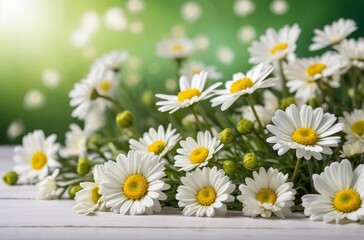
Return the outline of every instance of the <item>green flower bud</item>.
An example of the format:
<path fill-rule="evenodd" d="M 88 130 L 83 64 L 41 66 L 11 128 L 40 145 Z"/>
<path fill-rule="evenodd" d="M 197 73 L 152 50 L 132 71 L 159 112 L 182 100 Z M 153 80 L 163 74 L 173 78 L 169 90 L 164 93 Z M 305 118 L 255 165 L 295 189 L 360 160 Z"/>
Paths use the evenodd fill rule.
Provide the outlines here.
<path fill-rule="evenodd" d="M 227 175 L 232 175 L 236 172 L 237 168 L 236 163 L 234 161 L 230 160 L 225 160 L 223 164 L 223 169 Z"/>
<path fill-rule="evenodd" d="M 255 169 L 258 165 L 258 161 L 256 155 L 253 153 L 248 153 L 244 156 L 243 161 L 243 163 L 244 167 L 250 170 L 251 170 Z"/>
<path fill-rule="evenodd" d="M 87 157 L 85 156 L 81 156 L 78 161 L 77 168 L 77 173 L 80 175 L 85 175 L 91 170 L 91 166 Z"/>
<path fill-rule="evenodd" d="M 293 104 L 297 103 L 295 102 L 295 98 L 293 97 L 285 97 L 287 98 L 283 98 L 280 102 L 281 103 L 280 105 L 280 109 L 284 111 L 286 108 L 292 104 Z"/>
<path fill-rule="evenodd" d="M 248 134 L 252 132 L 253 128 L 253 122 L 247 119 L 242 119 L 237 125 L 237 129 L 239 133 L 244 134 Z"/>
<path fill-rule="evenodd" d="M 3 180 L 6 184 L 11 185 L 15 185 L 17 183 L 18 179 L 18 174 L 14 171 L 10 171 L 8 172 L 3 176 Z"/>
<path fill-rule="evenodd" d="M 234 140 L 235 135 L 234 131 L 230 128 L 225 128 L 224 130 L 220 132 L 219 137 L 219 139 L 222 143 L 227 144 L 232 143 Z"/>
<path fill-rule="evenodd" d="M 127 128 L 131 126 L 133 122 L 133 116 L 131 112 L 127 110 L 122 112 L 121 112 L 117 114 L 116 119 L 116 123 L 118 127 L 123 128 Z"/>
<path fill-rule="evenodd" d="M 155 101 L 154 94 L 150 91 L 145 91 L 142 96 L 142 101 L 144 105 L 152 109 L 155 108 Z"/>
<path fill-rule="evenodd" d="M 313 108 L 315 109 L 316 108 L 320 106 L 316 98 L 311 98 L 310 100 L 309 98 L 308 105 L 309 105 Z"/>
<path fill-rule="evenodd" d="M 102 136 L 100 134 L 96 133 L 94 134 L 90 137 L 87 140 L 87 147 L 92 149 L 93 148 L 99 144 L 97 143 L 101 142 L 99 141 L 102 140 Z"/>
<path fill-rule="evenodd" d="M 68 193 L 70 198 L 73 199 L 75 198 L 76 193 L 82 189 L 83 188 L 79 185 L 74 185 L 76 186 L 72 186 L 69 190 Z"/>

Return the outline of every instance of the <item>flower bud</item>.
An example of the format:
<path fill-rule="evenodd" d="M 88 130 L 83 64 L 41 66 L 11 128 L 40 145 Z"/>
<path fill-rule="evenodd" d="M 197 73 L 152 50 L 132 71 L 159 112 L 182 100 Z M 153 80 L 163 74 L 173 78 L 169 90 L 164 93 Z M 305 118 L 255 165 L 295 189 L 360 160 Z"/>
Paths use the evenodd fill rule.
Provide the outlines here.
<path fill-rule="evenodd" d="M 133 116 L 131 112 L 127 110 L 122 112 L 121 112 L 117 114 L 116 119 L 116 123 L 118 127 L 123 128 L 127 128 L 131 126 L 133 122 Z"/>
<path fill-rule="evenodd" d="M 155 108 L 155 99 L 153 93 L 150 91 L 145 91 L 142 96 L 142 101 L 144 105 L 152 109 Z"/>
<path fill-rule="evenodd" d="M 79 185 L 75 185 L 71 187 L 68 192 L 70 198 L 73 199 L 75 198 L 76 193 L 82 189 L 83 188 Z"/>
<path fill-rule="evenodd" d="M 236 172 L 237 168 L 236 163 L 234 161 L 230 160 L 225 160 L 223 164 L 223 169 L 227 175 L 232 175 Z"/>
<path fill-rule="evenodd" d="M 251 170 L 255 169 L 258 165 L 258 161 L 256 155 L 253 153 L 248 153 L 244 156 L 243 161 L 243 163 L 244 167 L 250 170 Z"/>
<path fill-rule="evenodd" d="M 77 168 L 77 173 L 80 175 L 85 175 L 91 170 L 91 166 L 87 157 L 85 156 L 81 156 L 78 161 Z"/>
<path fill-rule="evenodd" d="M 286 108 L 292 104 L 295 104 L 295 98 L 293 97 L 285 97 L 287 98 L 283 98 L 280 102 L 281 103 L 280 105 L 280 109 L 284 111 Z"/>
<path fill-rule="evenodd" d="M 309 98 L 308 105 L 309 105 L 314 109 L 320 106 L 316 98 L 311 98 L 310 100 Z"/>
<path fill-rule="evenodd" d="M 247 119 L 242 119 L 237 125 L 237 129 L 239 133 L 243 134 L 247 134 L 251 133 L 253 129 L 253 125 L 252 121 L 251 121 Z"/>
<path fill-rule="evenodd" d="M 15 185 L 17 183 L 18 179 L 18 174 L 14 171 L 10 171 L 8 172 L 3 176 L 3 180 L 6 184 L 11 185 Z"/>
<path fill-rule="evenodd" d="M 232 143 L 234 140 L 235 135 L 234 131 L 230 128 L 225 128 L 224 130 L 220 132 L 219 137 L 219 139 L 222 143 L 227 144 Z"/>
<path fill-rule="evenodd" d="M 102 136 L 100 134 L 96 133 L 94 134 L 90 137 L 87 140 L 87 147 L 91 149 L 96 147 L 99 143 L 101 139 L 102 141 Z"/>

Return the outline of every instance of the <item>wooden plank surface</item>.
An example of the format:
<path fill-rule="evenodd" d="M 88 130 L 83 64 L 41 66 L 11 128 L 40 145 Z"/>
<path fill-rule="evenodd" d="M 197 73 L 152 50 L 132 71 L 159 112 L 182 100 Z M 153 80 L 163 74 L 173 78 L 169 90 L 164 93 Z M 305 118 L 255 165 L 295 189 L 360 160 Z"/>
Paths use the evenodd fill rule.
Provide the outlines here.
<path fill-rule="evenodd" d="M 305 239 L 309 238 L 320 239 L 362 239 L 364 224 L 353 223 L 344 225 L 326 224 L 319 222 L 311 222 L 301 214 L 296 214 L 292 219 L 274 219 L 250 218 L 242 216 L 242 212 L 229 212 L 225 218 L 207 218 L 183 217 L 180 210 L 168 208 L 163 210 L 161 214 L 148 216 L 124 216 L 106 212 L 100 212 L 93 216 L 85 216 L 76 214 L 72 212 L 73 201 L 67 200 L 59 200 L 45 201 L 35 200 L 36 190 L 34 186 L 20 186 L 10 187 L 1 182 L 0 187 L 0 239 L 132 239 L 262 239 Z M 0 147 L 0 172 L 1 176 L 13 166 L 12 157 L 12 147 Z"/>

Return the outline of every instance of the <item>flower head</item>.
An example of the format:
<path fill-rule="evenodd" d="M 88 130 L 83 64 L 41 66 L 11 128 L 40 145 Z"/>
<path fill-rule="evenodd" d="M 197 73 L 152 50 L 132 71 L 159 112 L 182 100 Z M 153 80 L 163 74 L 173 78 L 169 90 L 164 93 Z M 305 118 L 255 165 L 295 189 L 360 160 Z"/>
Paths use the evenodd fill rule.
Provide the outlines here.
<path fill-rule="evenodd" d="M 127 59 L 128 57 L 128 52 L 126 51 L 113 51 L 111 52 L 106 54 L 96 60 L 92 67 L 92 68 L 105 67 L 105 68 L 114 72 L 119 72 L 122 66 Z"/>
<path fill-rule="evenodd" d="M 356 67 L 363 70 L 364 68 L 364 38 L 360 38 L 357 40 L 353 39 L 349 39 L 349 40 L 345 39 L 339 44 L 334 46 L 335 49 L 345 58 L 349 65 L 349 67 L 351 66 Z"/>
<path fill-rule="evenodd" d="M 208 78 L 212 80 L 216 80 L 221 78 L 222 77 L 222 73 L 217 71 L 215 66 L 208 66 L 203 63 L 204 62 L 198 61 L 190 61 L 186 63 L 183 66 L 180 71 L 180 75 L 186 76 L 189 79 L 193 77 L 193 75 L 198 74 L 203 71 L 207 72 L 208 74 Z"/>
<path fill-rule="evenodd" d="M 364 154 L 364 142 L 357 141 L 357 142 L 345 144 L 342 147 L 341 156 L 339 157 L 352 159 Z"/>
<path fill-rule="evenodd" d="M 266 142 L 274 143 L 273 149 L 278 151 L 278 155 L 282 155 L 291 149 L 296 150 L 296 155 L 298 159 L 303 157 L 307 160 L 309 160 L 313 157 L 318 160 L 322 160 L 322 154 L 326 154 L 331 155 L 333 152 L 330 147 L 337 147 L 340 140 L 340 136 L 331 136 L 344 128 L 343 124 L 339 123 L 334 124 L 336 118 L 333 114 L 327 113 L 323 113 L 323 108 L 317 108 L 313 110 L 311 106 L 303 105 L 300 109 L 295 105 L 290 105 L 285 111 L 279 110 L 277 111 L 272 119 L 273 125 L 267 125 L 267 128 L 274 136 L 268 138 Z"/>
<path fill-rule="evenodd" d="M 351 163 L 346 159 L 340 162 L 335 162 L 330 165 L 325 167 L 324 171 L 319 175 L 314 173 L 313 177 L 314 187 L 319 194 L 310 194 L 302 196 L 302 205 L 305 207 L 304 212 L 306 216 L 310 216 L 310 219 L 314 221 L 323 221 L 327 223 L 334 221 L 337 223 L 341 223 L 345 219 L 352 221 L 364 220 L 364 182 L 363 165 L 358 166 L 353 173 Z"/>
<path fill-rule="evenodd" d="M 364 110 L 362 109 L 354 109 L 354 111 L 350 113 L 346 112 L 343 113 L 344 117 L 339 117 L 339 122 L 343 123 L 345 127 L 344 127 L 343 131 L 346 133 L 345 137 L 347 141 L 347 143 L 353 143 L 357 141 L 362 141 L 364 144 Z"/>
<path fill-rule="evenodd" d="M 66 157 L 69 156 L 79 156 L 85 154 L 86 150 L 87 150 L 86 145 L 88 134 L 83 130 L 76 124 L 70 124 L 69 128 L 71 129 L 66 134 L 65 141 L 66 147 L 61 150 L 61 154 Z"/>
<path fill-rule="evenodd" d="M 37 198 L 40 199 L 49 200 L 55 197 L 55 190 L 57 189 L 57 185 L 56 180 L 55 180 L 58 175 L 60 170 L 58 169 L 56 169 L 51 176 L 48 176 L 44 179 L 43 180 L 36 184 L 38 190 L 38 194 Z"/>
<path fill-rule="evenodd" d="M 158 43 L 157 46 L 157 51 L 158 55 L 165 58 L 179 60 L 187 58 L 187 57 L 193 53 L 195 49 L 195 45 L 193 41 L 187 38 L 171 38 L 173 39 L 168 39 Z"/>

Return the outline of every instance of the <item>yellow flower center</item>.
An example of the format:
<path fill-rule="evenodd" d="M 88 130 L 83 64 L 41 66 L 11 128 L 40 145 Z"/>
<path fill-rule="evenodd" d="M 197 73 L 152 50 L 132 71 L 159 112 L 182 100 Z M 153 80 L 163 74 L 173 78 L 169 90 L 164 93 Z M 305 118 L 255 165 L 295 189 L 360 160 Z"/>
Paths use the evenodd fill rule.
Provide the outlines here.
<path fill-rule="evenodd" d="M 360 136 L 364 135 L 364 120 L 360 120 L 356 122 L 352 125 L 352 127 L 351 128 L 353 132 L 359 135 Z"/>
<path fill-rule="evenodd" d="M 307 68 L 307 70 L 306 71 L 308 75 L 308 76 L 312 77 L 316 75 L 317 74 L 321 74 L 324 69 L 326 69 L 327 66 L 324 64 L 320 63 L 316 63 L 311 65 Z"/>
<path fill-rule="evenodd" d="M 267 203 L 274 204 L 276 201 L 276 193 L 270 189 L 268 188 L 264 188 L 260 190 L 256 198 L 259 202 L 263 204 L 263 203 Z"/>
<path fill-rule="evenodd" d="M 42 169 L 47 162 L 47 156 L 42 151 L 38 151 L 32 155 L 31 161 L 31 165 L 33 169 L 38 170 Z"/>
<path fill-rule="evenodd" d="M 197 194 L 197 200 L 199 203 L 200 204 L 205 206 L 209 206 L 215 202 L 216 198 L 216 192 L 214 188 L 210 187 L 205 187 L 201 189 L 200 189 Z"/>
<path fill-rule="evenodd" d="M 271 47 L 270 53 L 271 55 L 275 55 L 277 51 L 285 50 L 288 46 L 288 44 L 284 42 L 276 44 L 272 49 Z"/>
<path fill-rule="evenodd" d="M 194 68 L 193 70 L 192 68 L 192 73 L 195 74 L 199 74 L 201 71 L 202 70 L 198 68 Z"/>
<path fill-rule="evenodd" d="M 230 92 L 233 93 L 244 90 L 244 89 L 252 87 L 254 84 L 254 83 L 250 78 L 246 77 L 241 79 L 240 79 L 232 83 L 231 87 L 230 88 Z"/>
<path fill-rule="evenodd" d="M 148 183 L 147 179 L 143 176 L 139 174 L 133 174 L 128 177 L 125 181 L 123 185 L 123 191 L 126 196 L 130 199 L 135 200 L 139 200 L 144 197 L 147 193 L 148 187 Z"/>
<path fill-rule="evenodd" d="M 335 195 L 333 199 L 333 204 L 335 209 L 340 212 L 347 213 L 355 211 L 360 208 L 362 201 L 359 194 L 354 190 L 350 189 L 343 189 L 345 190 L 338 191 Z"/>
<path fill-rule="evenodd" d="M 190 161 L 194 164 L 199 164 L 205 161 L 209 154 L 209 150 L 203 147 L 200 147 L 193 150 L 190 156 Z"/>
<path fill-rule="evenodd" d="M 152 144 L 148 146 L 148 152 L 152 152 L 156 155 L 160 155 L 158 154 L 162 153 L 166 146 L 166 143 L 165 142 L 161 140 L 158 140 L 152 143 Z"/>
<path fill-rule="evenodd" d="M 107 91 L 111 88 L 111 84 L 110 82 L 105 80 L 106 81 L 102 81 L 99 85 L 99 88 L 103 91 Z"/>
<path fill-rule="evenodd" d="M 98 187 L 94 187 L 92 190 L 91 196 L 92 194 L 92 201 L 96 204 L 100 198 L 101 196 L 98 191 L 99 191 L 99 188 Z"/>
<path fill-rule="evenodd" d="M 315 130 L 311 128 L 299 128 L 295 130 L 292 136 L 292 140 L 303 145 L 314 145 L 318 140 L 318 136 Z"/>
<path fill-rule="evenodd" d="M 176 45 L 172 45 L 170 48 L 171 51 L 174 52 L 180 52 L 184 50 L 184 46 L 183 46 L 179 44 L 174 44 Z"/>
<path fill-rule="evenodd" d="M 183 101 L 188 100 L 196 96 L 200 96 L 201 94 L 201 92 L 196 88 L 192 88 L 190 89 L 184 90 L 180 92 L 179 92 L 177 97 L 179 102 L 185 102 Z"/>

